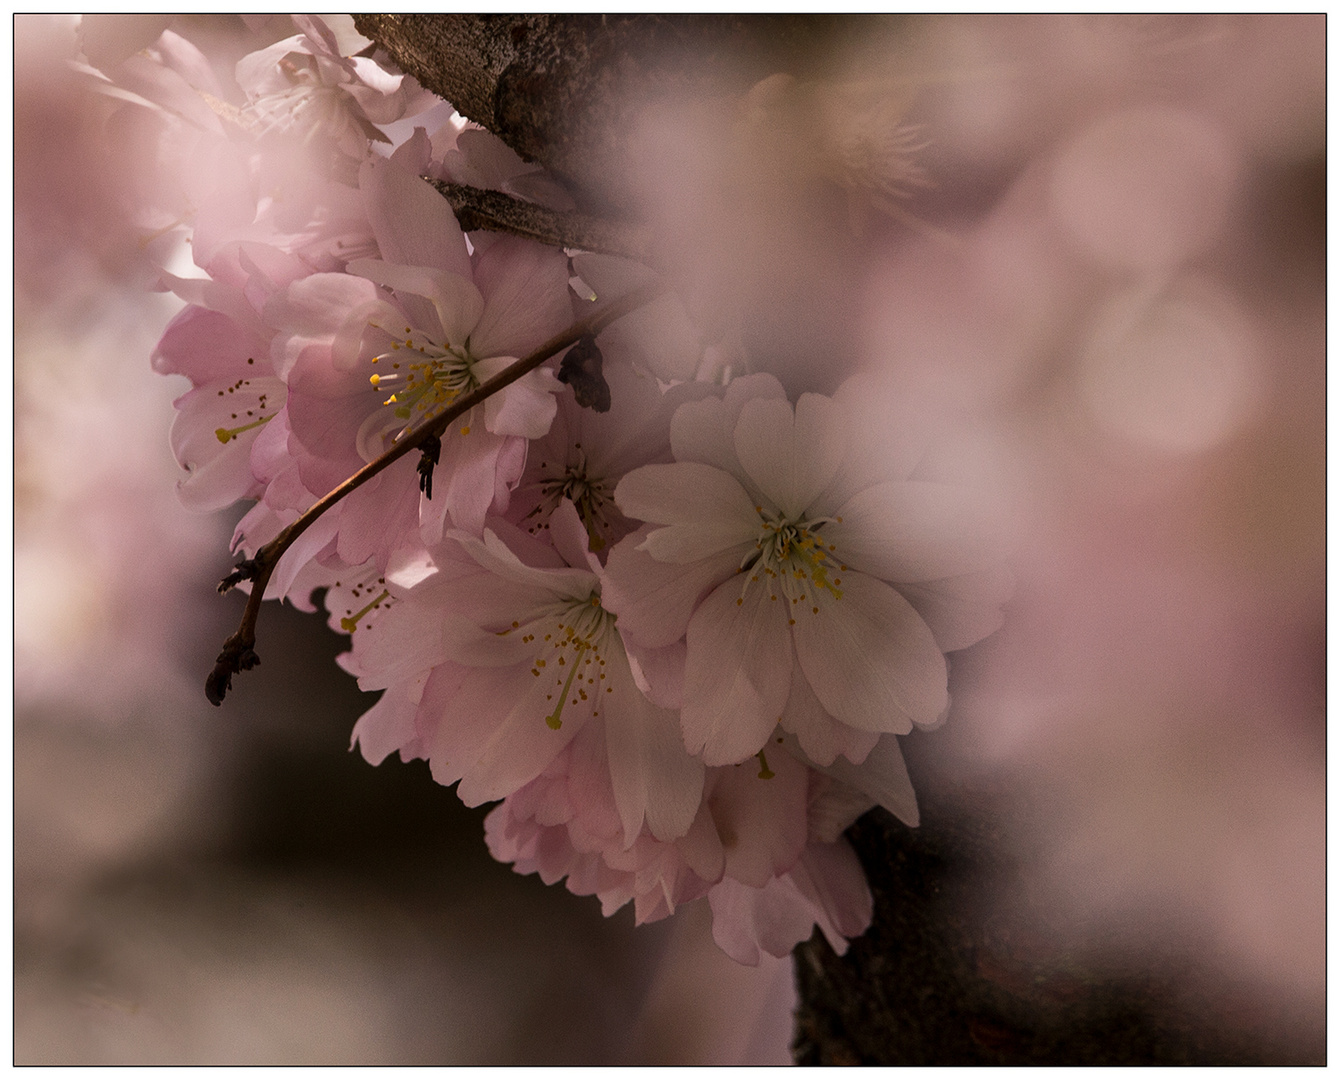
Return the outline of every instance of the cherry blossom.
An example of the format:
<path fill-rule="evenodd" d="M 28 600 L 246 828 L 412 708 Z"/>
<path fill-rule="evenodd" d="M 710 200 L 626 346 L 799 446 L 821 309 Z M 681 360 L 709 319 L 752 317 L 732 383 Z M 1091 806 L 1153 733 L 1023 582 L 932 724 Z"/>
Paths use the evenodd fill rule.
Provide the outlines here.
<path fill-rule="evenodd" d="M 610 602 L 632 639 L 656 649 L 684 637 L 687 645 L 682 718 L 687 747 L 711 765 L 741 761 L 763 747 L 777 724 L 796 733 L 805 752 L 826 763 L 840 753 L 859 763 L 881 733 L 901 734 L 942 720 L 948 704 L 946 664 L 933 632 L 911 603 L 891 583 L 932 582 L 985 570 L 997 559 L 980 506 L 951 486 L 912 479 L 878 480 L 862 456 L 849 453 L 845 396 L 802 395 L 793 409 L 776 379 L 764 374 L 732 381 L 723 399 L 683 405 L 672 422 L 673 464 L 644 466 L 622 479 L 614 495 L 621 511 L 650 523 L 610 553 Z"/>
<path fill-rule="evenodd" d="M 886 395 L 858 376 L 829 397 L 788 391 L 746 347 L 743 320 L 731 304 L 682 284 L 642 295 L 659 268 L 483 229 L 468 236 L 430 179 L 483 187 L 562 211 L 576 206 L 557 180 L 460 116 L 409 132 L 421 110 L 450 108 L 368 55 L 344 56 L 333 28 L 316 16 L 295 16 L 298 34 L 243 57 L 230 88 L 186 39 L 165 31 L 151 50 L 93 78 L 124 103 L 117 122 L 171 165 L 173 181 L 146 202 L 146 222 L 165 236 L 189 230 L 197 277 L 162 258 L 158 282 L 188 303 L 154 351 L 155 368 L 191 379 L 171 432 L 186 503 L 206 511 L 253 498 L 232 539 L 246 566 L 267 559 L 263 593 L 312 611 L 322 590 L 331 628 L 352 638 L 339 665 L 379 699 L 357 722 L 351 740 L 369 762 L 420 759 L 470 807 L 501 800 L 485 824 L 494 857 L 599 901 L 607 915 L 631 901 L 640 924 L 707 897 L 719 946 L 742 964 L 785 954 L 819 927 L 839 953 L 870 924 L 872 898 L 844 830 L 875 805 L 915 826 L 918 804 L 896 736 L 943 719 L 948 707 L 946 654 L 994 631 L 1008 587 L 990 517 L 974 495 L 918 474 L 925 431 L 911 425 L 890 430 Z M 845 134 L 843 166 L 891 184 L 918 181 L 899 108 Z M 562 370 L 563 349 L 427 438 L 425 424 L 554 339 L 579 341 Z M 799 92 L 777 83 L 753 104 L 765 112 Z M 637 291 L 643 302 L 609 319 L 587 319 Z M 580 355 L 586 383 L 563 383 Z"/>
<path fill-rule="evenodd" d="M 598 723 L 606 750 L 608 779 L 627 847 L 645 824 L 661 840 L 685 834 L 698 808 L 704 767 L 684 751 L 675 714 L 650 702 L 639 690 L 614 619 L 600 604 L 603 568 L 587 550 L 587 533 L 571 503 L 564 501 L 551 517 L 552 548 L 495 522 L 480 539 L 455 530 L 432 552 L 433 572 L 403 593 L 396 588 L 397 574 L 389 575 L 396 604 L 372 635 L 356 635 L 354 665 L 365 690 L 425 677 L 415 721 L 416 735 L 439 783 L 460 783 L 458 794 L 469 805 L 506 797 L 541 774 L 586 726 Z M 531 561 L 523 562 L 496 530 L 500 528 Z"/>
<path fill-rule="evenodd" d="M 288 386 L 289 445 L 303 486 L 314 495 L 324 494 L 381 453 L 408 431 L 564 328 L 571 320 L 566 261 L 560 252 L 510 237 L 472 259 L 450 207 L 411 170 L 428 146 L 422 135 L 401 148 L 392 159 L 366 162 L 360 181 L 382 259 L 354 260 L 345 274 L 313 274 L 267 305 L 266 315 L 279 330 L 274 345 L 275 367 Z M 375 552 L 384 561 L 423 520 L 427 543 L 440 537 L 449 513 L 452 523 L 478 534 L 489 508 L 506 506 L 507 490 L 520 477 L 526 439 L 543 435 L 557 412 L 553 394 L 564 389 L 547 368 L 526 375 L 447 428 L 431 491 L 421 497 L 413 463 L 406 458 L 341 503 L 339 553 L 346 564 L 359 565 Z"/>

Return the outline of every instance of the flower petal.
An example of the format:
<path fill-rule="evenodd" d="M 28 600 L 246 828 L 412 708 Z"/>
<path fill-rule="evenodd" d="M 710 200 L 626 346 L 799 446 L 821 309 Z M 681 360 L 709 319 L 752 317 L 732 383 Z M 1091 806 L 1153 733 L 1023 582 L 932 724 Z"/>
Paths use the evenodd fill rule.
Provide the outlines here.
<path fill-rule="evenodd" d="M 735 451 L 734 434 L 740 412 L 746 403 L 757 398 L 787 401 L 786 393 L 779 381 L 771 374 L 758 374 L 740 377 L 731 381 L 723 398 L 712 398 L 682 405 L 672 417 L 670 432 L 671 449 L 679 462 L 697 462 L 721 469 L 741 480 L 746 478 Z"/>
<path fill-rule="evenodd" d="M 887 734 L 882 736 L 860 765 L 839 757 L 829 765 L 819 767 L 819 771 L 865 794 L 911 827 L 919 825 L 919 812 L 915 792 L 896 736 Z"/>
<path fill-rule="evenodd" d="M 979 571 L 999 561 L 1002 553 L 1001 534 L 981 501 L 970 491 L 949 485 L 921 481 L 893 482 L 877 484 L 856 494 L 839 509 L 836 520 L 824 526 L 823 535 L 835 550 L 835 558 L 859 571 L 891 582 L 923 582 Z"/>
<path fill-rule="evenodd" d="M 491 432 L 530 439 L 542 438 L 549 430 L 558 409 L 556 395 L 566 390 L 549 368 L 541 367 L 527 373 L 485 401 L 485 426 Z M 509 356 L 499 356 L 475 363 L 473 370 L 477 378 L 483 382 L 516 363 L 516 359 Z"/>
<path fill-rule="evenodd" d="M 485 307 L 468 343 L 473 354 L 482 357 L 501 355 L 523 357 L 568 327 L 573 320 L 567 259 L 562 250 L 517 237 L 503 236 L 478 257 L 473 277 L 485 299 Z"/>
<path fill-rule="evenodd" d="M 827 598 L 814 605 L 819 611 L 798 611 L 793 629 L 797 657 L 817 698 L 828 713 L 846 725 L 869 731 L 906 733 L 916 724 L 934 725 L 948 704 L 947 671 L 944 657 L 925 623 L 906 600 L 887 584 L 863 574 L 844 574 L 840 599 Z"/>
<path fill-rule="evenodd" d="M 765 588 L 749 588 L 741 597 L 740 586 L 732 580 L 717 588 L 697 609 L 688 624 L 684 701 L 681 717 L 688 752 L 701 753 L 707 765 L 725 765 L 745 760 L 763 747 L 776 724 L 789 693 L 792 655 L 783 602 Z"/>
<path fill-rule="evenodd" d="M 731 549 L 699 562 L 684 564 L 662 563 L 638 548 L 649 531 L 644 528 L 615 545 L 610 554 L 602 588 L 602 606 L 617 615 L 620 633 L 635 640 L 640 647 L 659 649 L 670 645 L 683 637 L 695 608 L 706 593 L 734 575 L 745 548 Z"/>
<path fill-rule="evenodd" d="M 813 394 L 803 394 L 797 403 L 794 414 L 787 403 L 773 399 L 757 399 L 747 402 L 741 410 L 734 434 L 735 449 L 741 465 L 765 495 L 793 520 L 801 516 L 836 474 L 844 456 L 846 444 L 842 410 L 828 398 Z"/>
<path fill-rule="evenodd" d="M 1002 566 L 985 571 L 916 584 L 899 585 L 899 590 L 911 603 L 931 629 L 941 650 L 947 653 L 972 645 L 999 629 L 1004 620 L 1003 606 L 1014 590 L 1013 575 Z"/>
<path fill-rule="evenodd" d="M 735 479 L 723 471 L 695 463 L 646 465 L 627 474 L 615 488 L 615 500 L 621 511 L 632 517 L 670 527 L 649 533 L 644 548 L 660 561 L 679 563 L 695 562 L 736 546 L 756 542 L 762 525 L 755 503 Z"/>
<path fill-rule="evenodd" d="M 656 707 L 642 695 L 634 683 L 621 649 L 613 649 L 606 669 L 613 693 L 604 711 L 610 776 L 624 831 L 624 846 L 631 846 L 644 824 L 658 840 L 669 841 L 684 836 L 695 819 L 701 799 L 704 775 L 703 763 L 687 754 L 679 729 L 678 716 L 672 711 Z"/>
<path fill-rule="evenodd" d="M 469 279 L 474 278 L 463 234 L 448 202 L 427 183 L 397 162 L 373 156 L 363 164 L 360 174 L 360 187 L 363 193 L 365 207 L 383 259 L 408 266 L 431 267 Z"/>
<path fill-rule="evenodd" d="M 787 872 L 800 857 L 807 840 L 808 773 L 804 765 L 786 753 L 774 753 L 766 771 L 761 762 L 753 761 L 718 771 L 708 802 L 725 850 L 725 875 L 755 888 L 763 887 L 775 876 Z"/>
<path fill-rule="evenodd" d="M 348 272 L 393 290 L 399 294 L 406 293 L 429 300 L 435 309 L 444 339 L 439 344 L 448 347 L 459 347 L 463 345 L 476 325 L 484 308 L 484 299 L 472 281 L 459 275 L 428 267 L 409 266 L 372 259 L 356 259 L 347 265 Z M 394 335 L 400 328 L 392 324 L 384 328 Z"/>
<path fill-rule="evenodd" d="M 790 695 L 780 719 L 781 729 L 794 734 L 808 760 L 817 764 L 831 764 L 840 754 L 854 761 L 862 760 L 879 739 L 878 733 L 860 730 L 841 723 L 828 714 L 815 695 L 800 664 L 793 666 Z"/>

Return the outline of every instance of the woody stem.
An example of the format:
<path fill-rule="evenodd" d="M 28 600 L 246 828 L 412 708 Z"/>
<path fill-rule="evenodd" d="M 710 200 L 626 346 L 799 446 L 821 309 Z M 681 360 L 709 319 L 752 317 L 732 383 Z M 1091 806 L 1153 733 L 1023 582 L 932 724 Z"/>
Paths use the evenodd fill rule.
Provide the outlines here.
<path fill-rule="evenodd" d="M 606 326 L 658 297 L 667 287 L 656 281 L 619 297 L 604 308 L 580 320 L 407 434 L 395 445 L 326 494 L 274 538 L 258 550 L 247 566 L 252 588 L 238 630 L 227 639 L 206 682 L 206 697 L 218 706 L 231 687 L 231 676 L 260 663 L 254 651 L 256 626 L 265 589 L 278 562 L 295 540 L 329 509 L 405 455 L 434 438 L 440 438 L 453 421 L 580 339 L 599 334 Z M 235 582 L 225 579 L 225 587 Z"/>

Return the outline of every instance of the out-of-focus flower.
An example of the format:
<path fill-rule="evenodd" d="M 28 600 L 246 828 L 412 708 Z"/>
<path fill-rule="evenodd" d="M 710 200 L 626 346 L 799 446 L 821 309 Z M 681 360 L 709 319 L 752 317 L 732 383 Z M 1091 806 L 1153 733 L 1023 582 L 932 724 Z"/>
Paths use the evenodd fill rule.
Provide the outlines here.
<path fill-rule="evenodd" d="M 390 123 L 432 106 L 438 99 L 424 91 L 412 77 L 390 72 L 369 56 L 342 57 L 336 36 L 319 16 L 298 15 L 292 16 L 301 33 L 244 57 L 237 65 L 236 78 L 249 101 L 242 113 L 243 123 L 259 137 L 295 133 L 306 142 L 317 138 L 336 146 L 341 152 L 361 162 L 369 142 L 390 142 L 374 125 Z"/>

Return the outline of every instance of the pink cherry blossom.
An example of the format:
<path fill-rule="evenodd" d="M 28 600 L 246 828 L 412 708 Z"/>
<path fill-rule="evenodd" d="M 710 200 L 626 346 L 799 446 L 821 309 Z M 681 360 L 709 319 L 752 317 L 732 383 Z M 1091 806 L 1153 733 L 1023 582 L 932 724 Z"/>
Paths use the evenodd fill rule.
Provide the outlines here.
<path fill-rule="evenodd" d="M 559 395 L 557 416 L 548 432 L 530 444 L 525 471 L 513 494 L 507 518 L 535 532 L 545 527 L 549 516 L 564 498 L 572 502 L 589 535 L 591 550 L 605 557 L 611 546 L 638 526 L 621 513 L 612 498 L 615 487 L 624 474 L 644 464 L 671 460 L 669 433 L 670 419 L 680 404 L 709 395 L 713 389 L 704 383 L 682 383 L 663 392 L 652 378 L 638 375 L 632 368 L 607 354 L 603 374 L 610 388 L 612 408 L 604 413 L 579 406 L 572 395 Z"/>
<path fill-rule="evenodd" d="M 472 259 L 449 205 L 410 170 L 426 149 L 426 137 L 418 136 L 389 159 L 365 163 L 361 184 L 381 259 L 354 260 L 346 274 L 314 274 L 268 305 L 266 315 L 279 330 L 274 343 L 275 365 L 289 387 L 289 443 L 302 485 L 316 496 L 325 493 L 389 448 L 399 437 L 566 327 L 572 318 L 563 253 L 526 241 L 506 237 Z M 454 525 L 478 533 L 489 510 L 506 508 L 508 490 L 520 476 L 527 439 L 545 434 L 557 408 L 553 395 L 564 389 L 547 367 L 533 371 L 451 425 L 444 438 L 430 497 L 420 495 L 414 461 L 403 459 L 341 503 L 338 551 L 345 564 L 358 565 L 375 553 L 384 562 L 422 524 L 429 544 L 441 536 L 448 516 Z"/>
<path fill-rule="evenodd" d="M 294 15 L 300 33 L 243 58 L 237 65 L 235 77 L 250 101 L 242 113 L 250 129 L 262 137 L 296 130 L 305 141 L 317 137 L 338 147 L 342 153 L 361 160 L 370 141 L 390 141 L 372 125 L 389 123 L 430 106 L 437 100 L 423 91 L 412 77 L 389 72 L 371 57 L 342 57 L 335 35 L 319 16 Z"/>
<path fill-rule="evenodd" d="M 697 812 L 704 768 L 684 751 L 675 714 L 649 701 L 638 688 L 613 617 L 600 605 L 602 567 L 587 551 L 588 536 L 571 503 L 563 502 L 551 518 L 552 548 L 499 521 L 485 529 L 482 540 L 456 530 L 432 551 L 432 571 L 407 590 L 396 585 L 409 577 L 387 574 L 395 604 L 372 632 L 355 634 L 353 665 L 365 690 L 422 682 L 414 724 L 415 736 L 439 783 L 461 783 L 457 791 L 468 806 L 506 797 L 544 772 L 587 725 L 599 726 L 607 760 L 607 778 L 626 848 L 645 825 L 658 839 L 683 836 Z M 512 547 L 528 555 L 523 563 Z"/>

